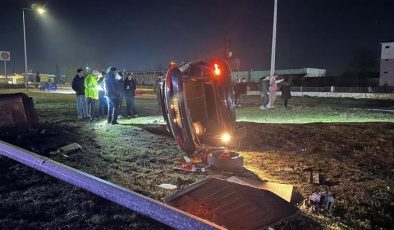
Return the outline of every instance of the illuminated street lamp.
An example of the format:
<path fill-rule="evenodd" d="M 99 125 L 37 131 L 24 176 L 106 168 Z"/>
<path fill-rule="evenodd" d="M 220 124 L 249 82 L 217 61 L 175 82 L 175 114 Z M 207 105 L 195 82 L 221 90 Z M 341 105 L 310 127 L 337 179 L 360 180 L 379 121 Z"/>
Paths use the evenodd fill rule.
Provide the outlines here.
<path fill-rule="evenodd" d="M 28 90 L 28 81 L 27 76 L 28 70 L 27 53 L 26 36 L 25 16 L 25 10 L 31 11 L 35 11 L 39 14 L 41 15 L 47 12 L 46 9 L 45 9 L 41 7 L 36 7 L 33 3 L 32 8 L 22 8 L 23 20 L 23 25 L 24 43 L 24 52 L 25 70 L 25 74 L 26 90 Z"/>
<path fill-rule="evenodd" d="M 43 14 L 47 12 L 46 9 L 39 7 L 38 9 L 37 7 L 37 12 L 42 15 Z"/>

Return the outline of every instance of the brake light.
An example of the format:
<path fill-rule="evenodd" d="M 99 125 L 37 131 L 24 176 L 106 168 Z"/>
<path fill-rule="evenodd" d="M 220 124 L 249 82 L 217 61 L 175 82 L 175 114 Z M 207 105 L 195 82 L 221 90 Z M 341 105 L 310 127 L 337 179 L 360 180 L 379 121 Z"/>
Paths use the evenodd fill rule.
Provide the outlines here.
<path fill-rule="evenodd" d="M 214 72 L 216 76 L 219 76 L 221 73 L 221 71 L 218 64 L 214 64 Z"/>

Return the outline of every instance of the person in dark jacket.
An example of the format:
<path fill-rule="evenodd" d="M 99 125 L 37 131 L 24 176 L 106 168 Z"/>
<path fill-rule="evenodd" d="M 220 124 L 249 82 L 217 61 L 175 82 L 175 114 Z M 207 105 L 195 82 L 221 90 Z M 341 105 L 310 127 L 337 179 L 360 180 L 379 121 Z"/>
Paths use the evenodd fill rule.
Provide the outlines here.
<path fill-rule="evenodd" d="M 105 92 L 108 102 L 108 112 L 107 119 L 108 123 L 114 124 L 118 124 L 117 119 L 119 114 L 120 94 L 120 85 L 119 76 L 117 76 L 117 68 L 113 67 L 111 67 L 107 73 L 104 80 L 105 84 Z"/>
<path fill-rule="evenodd" d="M 288 81 L 288 79 L 285 79 L 282 84 L 281 86 L 281 90 L 282 94 L 281 96 L 284 101 L 284 107 L 287 107 L 288 103 L 288 101 L 291 97 L 291 87 Z"/>
<path fill-rule="evenodd" d="M 98 80 L 98 85 L 99 103 L 99 117 L 105 117 L 107 114 L 107 109 L 108 111 L 107 104 L 108 104 L 107 100 L 105 96 L 105 92 L 104 90 L 105 86 L 104 81 L 105 72 L 102 72 L 101 76 L 100 74 L 99 76 L 97 82 Z"/>
<path fill-rule="evenodd" d="M 153 88 L 155 93 L 158 106 L 158 112 L 161 113 L 162 111 L 162 102 L 161 98 L 160 98 L 162 94 L 161 90 L 163 79 L 164 78 L 163 73 L 160 73 L 158 77 L 155 81 L 154 86 Z"/>
<path fill-rule="evenodd" d="M 240 93 L 240 83 L 241 83 L 240 79 L 236 79 L 236 81 L 234 85 L 234 100 L 235 106 L 238 106 L 239 97 Z"/>
<path fill-rule="evenodd" d="M 72 81 L 72 88 L 75 92 L 77 97 L 76 106 L 77 104 L 77 114 L 79 119 L 83 119 L 88 117 L 88 113 L 87 104 L 85 96 L 84 78 L 83 76 L 84 70 L 80 68 L 80 69 L 77 70 L 77 74 L 75 76 Z"/>
<path fill-rule="evenodd" d="M 134 100 L 136 88 L 137 83 L 136 82 L 135 78 L 129 73 L 126 78 L 123 85 L 124 89 L 124 93 L 126 101 L 127 109 L 126 108 L 127 114 L 128 116 L 132 118 L 138 117 L 137 111 L 135 105 Z"/>
<path fill-rule="evenodd" d="M 263 101 L 261 106 L 260 107 L 261 110 L 267 109 L 267 106 L 269 102 L 269 74 L 268 76 L 262 77 L 259 82 L 259 87 L 261 95 Z"/>
<path fill-rule="evenodd" d="M 244 76 L 241 80 L 241 81 L 238 86 L 239 86 L 238 90 L 239 90 L 238 100 L 240 99 L 242 95 L 246 95 L 247 93 L 247 88 L 248 84 L 246 79 Z M 238 106 L 241 107 L 241 103 L 238 103 Z"/>
<path fill-rule="evenodd" d="M 119 80 L 120 85 L 120 89 L 119 93 L 120 91 L 119 106 L 119 115 L 122 114 L 122 106 L 125 95 L 124 88 L 123 86 L 124 82 L 126 76 L 124 75 L 127 73 L 120 72 L 118 73 L 121 78 Z"/>

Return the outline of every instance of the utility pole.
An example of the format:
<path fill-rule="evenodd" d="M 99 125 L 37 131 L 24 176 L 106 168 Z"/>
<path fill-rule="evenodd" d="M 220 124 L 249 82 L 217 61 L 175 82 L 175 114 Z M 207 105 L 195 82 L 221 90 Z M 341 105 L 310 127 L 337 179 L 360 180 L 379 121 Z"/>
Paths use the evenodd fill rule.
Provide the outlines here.
<path fill-rule="evenodd" d="M 7 74 L 7 69 L 6 60 L 4 60 L 4 69 L 5 79 L 7 80 L 8 79 Z M 7 82 L 8 84 L 8 81 Z"/>
<path fill-rule="evenodd" d="M 22 8 L 23 23 L 23 27 L 24 45 L 24 52 L 25 70 L 24 77 L 26 85 L 26 89 L 28 92 L 28 70 L 27 53 L 26 34 L 25 16 L 25 10 L 31 11 L 35 11 L 39 14 L 41 15 L 47 12 L 46 9 L 45 9 L 41 7 L 35 7 L 31 8 Z"/>
<path fill-rule="evenodd" d="M 24 77 L 25 79 L 26 89 L 28 92 L 28 74 L 27 57 L 27 52 L 26 37 L 25 14 L 25 9 L 22 9 L 23 15 L 23 27 L 24 43 L 24 54 L 25 68 L 25 72 Z"/>
<path fill-rule="evenodd" d="M 271 61 L 270 76 L 273 76 L 275 72 L 275 67 L 276 49 L 276 39 L 277 21 L 277 8 L 278 0 L 274 0 L 274 8 L 273 25 L 272 43 L 271 56 Z"/>

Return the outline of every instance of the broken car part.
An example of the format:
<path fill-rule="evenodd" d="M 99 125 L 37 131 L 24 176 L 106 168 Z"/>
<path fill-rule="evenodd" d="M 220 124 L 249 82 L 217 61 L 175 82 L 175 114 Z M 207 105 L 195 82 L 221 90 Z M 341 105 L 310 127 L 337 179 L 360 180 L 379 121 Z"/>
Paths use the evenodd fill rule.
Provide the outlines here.
<path fill-rule="evenodd" d="M 264 229 L 268 227 L 292 216 L 297 213 L 297 209 L 282 198 L 267 190 L 254 188 L 250 186 L 243 185 L 216 178 L 208 178 L 179 191 L 164 200 L 165 202 L 172 206 L 229 229 Z"/>

